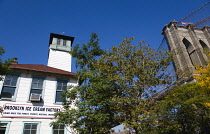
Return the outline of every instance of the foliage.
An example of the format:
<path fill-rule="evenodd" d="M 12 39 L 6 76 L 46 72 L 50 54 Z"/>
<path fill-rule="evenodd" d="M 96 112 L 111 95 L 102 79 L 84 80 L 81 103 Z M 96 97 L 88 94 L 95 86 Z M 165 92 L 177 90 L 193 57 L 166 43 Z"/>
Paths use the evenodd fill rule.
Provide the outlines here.
<path fill-rule="evenodd" d="M 10 69 L 10 65 L 13 60 L 13 59 L 2 60 L 2 55 L 5 53 L 5 49 L 4 51 L 3 47 L 0 46 L 0 75 L 5 75 Z M 2 80 L 2 77 L 0 77 L 0 80 Z"/>
<path fill-rule="evenodd" d="M 118 46 L 116 46 L 106 52 L 101 49 L 98 44 L 98 38 L 96 34 L 92 34 L 90 42 L 86 44 L 82 44 L 82 46 L 76 45 L 71 53 L 76 59 L 76 65 L 79 70 L 77 73 L 80 86 L 76 87 L 64 93 L 64 97 L 71 98 L 64 103 L 64 111 L 54 114 L 58 118 L 57 122 L 51 124 L 61 123 L 72 124 L 77 131 L 86 134 L 96 134 L 107 132 L 114 126 L 120 123 L 122 123 L 128 128 L 135 130 L 137 134 L 143 129 L 142 122 L 148 118 L 148 111 L 156 103 L 150 98 L 157 92 L 158 88 L 171 84 L 172 80 L 170 73 L 166 73 L 165 71 L 169 65 L 171 60 L 171 56 L 168 52 L 156 51 L 142 42 L 137 45 L 131 45 L 133 38 L 128 39 L 124 39 L 122 43 Z M 76 107 L 72 107 L 74 103 Z M 76 99 L 76 102 L 72 101 Z"/>
<path fill-rule="evenodd" d="M 198 82 L 196 84 L 201 87 L 204 87 L 202 88 L 206 90 L 202 91 L 202 92 L 206 92 L 206 94 L 209 94 L 210 92 L 210 64 L 209 62 L 206 66 L 202 67 L 198 67 L 196 68 L 194 77 Z"/>
<path fill-rule="evenodd" d="M 147 124 L 153 124 L 153 126 L 145 128 L 144 131 L 146 133 L 163 133 L 178 134 L 182 133 L 189 134 L 198 134 L 196 133 L 206 134 L 210 133 L 210 103 L 209 80 L 210 68 L 209 64 L 204 67 L 197 67 L 195 73 L 197 74 L 193 77 L 197 79 L 197 82 L 185 84 L 180 86 L 174 87 L 164 99 L 158 102 L 154 109 L 150 111 L 149 119 L 147 120 Z"/>
<path fill-rule="evenodd" d="M 114 122 L 113 118 L 114 116 L 114 112 L 111 108 L 111 104 L 112 95 L 114 91 L 114 83 L 109 79 L 99 73 L 97 65 L 96 66 L 97 58 L 105 53 L 105 51 L 99 48 L 101 47 L 98 44 L 99 39 L 97 34 L 93 33 L 89 42 L 90 43 L 79 45 L 78 43 L 71 52 L 72 56 L 76 58 L 76 66 L 79 70 L 77 71 L 77 75 L 79 83 L 79 87 L 73 87 L 73 89 L 68 91 L 64 93 L 64 97 L 69 99 L 69 101 L 64 102 L 64 111 L 55 114 L 56 117 L 59 117 L 57 122 L 50 124 L 53 125 L 59 123 L 72 124 L 74 128 L 76 128 L 78 132 L 86 134 L 90 134 L 101 133 L 106 131 L 113 127 Z"/>
<path fill-rule="evenodd" d="M 11 68 L 10 67 L 11 62 L 15 59 L 14 58 L 12 59 L 2 60 L 2 56 L 5 52 L 5 49 L 4 51 L 3 47 L 0 46 L 0 81 L 4 80 L 3 79 L 3 77 L 2 76 L 6 74 Z M 1 106 L 0 108 L 0 113 L 4 112 L 3 111 L 3 109 Z"/>
<path fill-rule="evenodd" d="M 107 77 L 115 82 L 116 92 L 112 100 L 114 103 L 114 108 L 118 114 L 114 117 L 128 128 L 134 129 L 138 133 L 143 129 L 142 122 L 147 118 L 148 110 L 154 105 L 155 101 L 149 98 L 156 93 L 158 87 L 162 87 L 172 83 L 172 76 L 165 71 L 169 65 L 171 60 L 171 55 L 166 51 L 156 51 L 150 47 L 142 41 L 137 45 L 132 45 L 131 43 L 134 38 L 125 38 L 119 46 L 115 46 L 104 55 L 100 58 L 98 64 L 100 73 L 107 76 Z"/>

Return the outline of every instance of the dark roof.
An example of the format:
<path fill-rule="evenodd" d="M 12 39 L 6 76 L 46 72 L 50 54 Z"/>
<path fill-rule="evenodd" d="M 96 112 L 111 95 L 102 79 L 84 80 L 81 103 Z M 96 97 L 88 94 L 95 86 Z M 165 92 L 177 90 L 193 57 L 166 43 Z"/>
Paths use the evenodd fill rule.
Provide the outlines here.
<path fill-rule="evenodd" d="M 50 33 L 50 36 L 49 45 L 53 43 L 52 42 L 53 37 L 59 38 L 67 40 L 71 40 L 71 46 L 72 46 L 74 39 L 74 37 L 63 35 L 52 33 Z"/>
<path fill-rule="evenodd" d="M 76 73 L 74 73 L 63 70 L 51 67 L 44 65 L 38 64 L 40 65 L 34 64 L 11 64 L 11 67 L 14 69 L 30 70 L 33 71 L 44 72 L 56 74 L 69 75 L 76 75 Z"/>

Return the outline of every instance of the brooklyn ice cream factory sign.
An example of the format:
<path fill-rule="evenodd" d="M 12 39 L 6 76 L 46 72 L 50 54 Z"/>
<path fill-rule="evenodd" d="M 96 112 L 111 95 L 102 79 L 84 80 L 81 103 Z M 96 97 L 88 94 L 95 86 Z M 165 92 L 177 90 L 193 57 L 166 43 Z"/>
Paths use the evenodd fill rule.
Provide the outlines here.
<path fill-rule="evenodd" d="M 42 105 L 44 106 L 39 106 L 23 104 L 17 104 L 5 103 L 3 106 L 2 118 L 3 117 L 20 117 L 37 118 L 54 118 L 54 113 L 61 111 L 61 107 L 59 106 L 48 106 Z"/>

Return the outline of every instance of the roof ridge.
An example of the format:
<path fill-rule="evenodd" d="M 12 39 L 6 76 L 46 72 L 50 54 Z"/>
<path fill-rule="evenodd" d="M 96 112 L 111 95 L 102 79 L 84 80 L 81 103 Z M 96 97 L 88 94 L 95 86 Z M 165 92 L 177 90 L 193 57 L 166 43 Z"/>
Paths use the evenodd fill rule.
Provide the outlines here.
<path fill-rule="evenodd" d="M 11 67 L 14 68 L 23 69 L 36 71 L 47 72 L 51 73 L 64 74 L 69 74 L 73 75 L 77 74 L 69 71 L 68 71 L 53 67 L 41 64 L 12 64 Z"/>

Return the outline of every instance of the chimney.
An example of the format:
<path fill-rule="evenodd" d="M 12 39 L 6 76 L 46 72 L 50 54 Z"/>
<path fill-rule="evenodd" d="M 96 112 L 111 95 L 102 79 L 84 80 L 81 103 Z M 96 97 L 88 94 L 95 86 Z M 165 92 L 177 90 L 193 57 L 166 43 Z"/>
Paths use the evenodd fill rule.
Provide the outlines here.
<path fill-rule="evenodd" d="M 13 58 L 13 62 L 12 60 L 11 64 L 18 64 L 17 60 L 19 59 L 17 58 Z"/>

